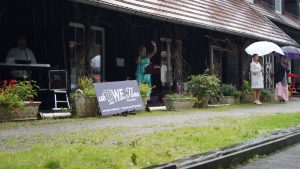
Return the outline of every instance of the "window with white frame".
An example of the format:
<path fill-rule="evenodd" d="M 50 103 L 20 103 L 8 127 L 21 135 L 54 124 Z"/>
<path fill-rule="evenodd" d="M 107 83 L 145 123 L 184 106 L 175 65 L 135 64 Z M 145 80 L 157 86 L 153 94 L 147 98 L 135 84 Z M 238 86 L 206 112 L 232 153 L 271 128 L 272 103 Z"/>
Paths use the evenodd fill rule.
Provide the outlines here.
<path fill-rule="evenodd" d="M 91 70 L 92 76 L 95 82 L 99 82 L 104 81 L 105 77 L 105 40 L 104 42 L 105 36 L 105 31 L 104 29 L 100 27 L 93 26 L 89 29 L 91 29 L 91 38 L 92 42 L 93 42 L 91 47 L 90 54 Z"/>
<path fill-rule="evenodd" d="M 77 23 L 70 23 L 69 25 L 69 29 L 68 34 L 69 34 L 68 38 L 69 60 L 70 65 L 69 72 L 70 88 L 73 89 L 75 89 L 77 85 L 76 84 L 76 77 L 78 69 L 79 59 L 80 61 L 80 55 L 82 55 L 84 42 L 85 36 L 85 28 L 83 24 Z"/>
<path fill-rule="evenodd" d="M 86 29 L 84 25 L 79 23 L 75 23 L 71 22 L 69 25 L 69 34 L 68 39 L 69 61 L 70 65 L 69 72 L 70 88 L 74 90 L 77 86 L 76 81 L 76 77 L 80 70 L 80 64 L 82 55 L 83 57 L 83 52 L 85 37 L 85 33 Z M 105 77 L 104 78 L 105 72 L 104 73 L 105 67 L 105 60 L 104 36 L 105 36 L 104 29 L 100 27 L 93 26 L 89 28 L 90 34 L 88 38 L 92 43 L 90 47 L 89 51 L 91 74 L 93 78 L 94 82 L 99 82 L 104 81 Z"/>
<path fill-rule="evenodd" d="M 275 0 L 275 11 L 278 13 L 282 14 L 282 0 Z"/>

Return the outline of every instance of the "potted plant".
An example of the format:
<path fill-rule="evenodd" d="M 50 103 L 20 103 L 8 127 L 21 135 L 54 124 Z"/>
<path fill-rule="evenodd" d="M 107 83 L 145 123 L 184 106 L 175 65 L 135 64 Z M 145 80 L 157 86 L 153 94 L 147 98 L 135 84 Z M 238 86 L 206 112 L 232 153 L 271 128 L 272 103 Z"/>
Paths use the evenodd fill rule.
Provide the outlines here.
<path fill-rule="evenodd" d="M 5 80 L 2 85 L 2 88 L 0 88 L 0 120 L 4 121 L 19 120 L 24 120 L 37 119 L 38 112 L 40 103 L 42 102 L 34 102 L 33 99 L 37 96 L 37 92 L 38 86 L 36 86 L 35 82 L 26 80 L 17 82 L 16 80 L 11 80 L 9 81 Z"/>
<path fill-rule="evenodd" d="M 89 77 L 83 76 L 81 78 L 80 76 L 77 80 L 78 89 L 76 91 L 72 96 L 74 104 L 73 105 L 74 115 L 77 117 L 91 117 L 96 116 L 100 109 L 99 110 L 98 102 L 95 91 L 93 85 L 93 79 Z"/>
<path fill-rule="evenodd" d="M 139 85 L 139 89 L 142 99 L 142 100 L 145 106 L 147 105 L 147 102 L 149 98 L 152 88 L 147 85 L 149 84 L 142 83 Z"/>
<path fill-rule="evenodd" d="M 253 103 L 254 99 L 254 97 L 252 93 L 251 92 L 251 87 L 249 81 L 245 80 L 243 82 L 243 90 L 241 99 L 243 103 Z"/>
<path fill-rule="evenodd" d="M 226 104 L 233 104 L 240 103 L 240 98 L 242 94 L 242 92 L 238 91 L 235 86 L 227 84 L 222 84 L 220 87 L 220 92 L 222 96 L 220 98 L 220 102 Z"/>
<path fill-rule="evenodd" d="M 185 109 L 189 109 L 193 108 L 195 102 L 195 98 L 187 94 L 179 94 L 176 93 L 172 94 L 167 94 L 163 99 L 165 105 L 168 111 L 169 110 L 176 110 Z"/>
<path fill-rule="evenodd" d="M 261 101 L 265 102 L 269 102 L 273 100 L 272 99 L 273 94 L 271 90 L 267 89 L 263 89 L 261 92 L 261 98 L 260 96 Z"/>
<path fill-rule="evenodd" d="M 209 75 L 205 73 L 206 74 L 198 75 L 193 75 L 190 77 L 190 81 L 187 82 L 187 86 L 188 90 L 196 99 L 196 106 L 202 107 L 206 107 L 208 106 L 208 102 L 210 98 L 210 96 L 214 96 L 218 94 L 219 91 L 220 81 L 215 75 Z"/>

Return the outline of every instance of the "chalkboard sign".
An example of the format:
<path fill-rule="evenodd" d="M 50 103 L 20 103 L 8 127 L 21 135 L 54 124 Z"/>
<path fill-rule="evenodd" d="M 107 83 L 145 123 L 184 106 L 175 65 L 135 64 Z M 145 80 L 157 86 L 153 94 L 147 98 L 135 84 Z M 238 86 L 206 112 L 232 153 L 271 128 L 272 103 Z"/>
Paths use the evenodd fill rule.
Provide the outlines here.
<path fill-rule="evenodd" d="M 96 92 L 97 97 L 100 108 L 100 112 L 102 116 L 106 116 L 116 114 L 122 113 L 130 111 L 139 110 L 145 109 L 144 105 L 142 101 L 137 82 L 135 80 L 131 81 L 122 81 L 116 82 L 98 83 L 94 83 L 94 87 Z"/>

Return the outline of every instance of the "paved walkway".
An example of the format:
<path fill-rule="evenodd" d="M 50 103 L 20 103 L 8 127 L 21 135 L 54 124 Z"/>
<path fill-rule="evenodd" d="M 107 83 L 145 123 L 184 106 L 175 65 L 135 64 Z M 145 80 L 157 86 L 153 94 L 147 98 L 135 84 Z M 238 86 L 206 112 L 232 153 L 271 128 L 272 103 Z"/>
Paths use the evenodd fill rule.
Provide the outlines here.
<path fill-rule="evenodd" d="M 146 116 L 148 115 L 142 115 L 123 117 L 93 118 L 73 120 L 71 121 L 64 121 L 46 124 L 39 124 L 37 121 L 36 124 L 10 128 L 6 129 L 0 128 L 0 141 L 9 137 L 15 137 L 19 136 L 30 137 L 34 135 L 44 134 L 47 135 L 63 133 L 68 132 L 74 132 L 82 130 L 94 130 L 107 128 L 124 127 L 134 127 L 138 130 L 135 130 L 135 134 L 143 134 L 150 133 L 161 130 L 169 129 L 168 125 L 171 126 L 179 127 L 187 125 L 198 125 L 196 126 L 206 125 L 211 121 L 209 120 L 214 118 L 231 117 L 247 117 L 257 115 L 266 114 L 287 113 L 291 113 L 300 112 L 300 98 L 295 99 L 285 104 L 269 104 L 253 106 L 244 106 L 240 107 L 214 111 L 210 110 L 200 110 L 197 112 L 181 113 L 165 114 Z"/>
<path fill-rule="evenodd" d="M 239 169 L 299 169 L 300 167 L 300 144 L 293 146 L 272 155 L 264 159 L 262 159 L 238 168 Z"/>

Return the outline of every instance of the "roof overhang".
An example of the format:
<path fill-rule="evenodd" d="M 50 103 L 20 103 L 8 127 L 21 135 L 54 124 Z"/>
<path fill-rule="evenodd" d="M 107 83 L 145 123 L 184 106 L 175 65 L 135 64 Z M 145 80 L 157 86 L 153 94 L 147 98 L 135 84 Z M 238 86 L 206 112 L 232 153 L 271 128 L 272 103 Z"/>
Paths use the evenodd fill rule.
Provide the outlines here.
<path fill-rule="evenodd" d="M 247 2 L 238 0 L 233 2 L 229 1 L 217 1 L 224 6 L 222 10 L 228 10 L 232 11 L 233 5 L 230 3 L 239 2 L 240 4 L 240 8 L 245 8 L 243 10 L 239 9 L 235 9 L 236 12 L 239 13 L 238 11 L 244 11 L 244 14 L 250 15 L 247 13 L 251 12 L 252 16 L 243 16 L 248 23 L 242 23 L 245 21 L 244 18 L 235 18 L 239 16 L 229 16 L 227 11 L 228 16 L 220 16 L 217 20 L 213 15 L 209 16 L 205 13 L 197 9 L 196 11 L 192 5 L 191 8 L 195 15 L 193 15 L 188 12 L 185 13 L 180 11 L 181 8 L 177 2 L 165 0 L 155 0 L 155 2 L 150 2 L 150 0 L 78 0 L 68 0 L 71 1 L 76 2 L 112 10 L 130 14 L 154 19 L 173 23 L 196 27 L 235 35 L 242 36 L 259 40 L 266 40 L 274 42 L 280 45 L 289 45 L 298 46 L 298 43 L 291 38 L 278 27 L 267 18 L 259 14 L 254 10 L 250 6 Z M 211 4 L 213 1 L 205 0 L 201 2 L 192 0 L 191 4 L 200 5 Z M 251 21 L 256 24 L 264 28 L 257 27 L 258 31 L 254 26 L 253 29 L 249 28 Z M 158 3 L 164 3 L 164 7 L 160 7 Z M 173 13 L 167 13 L 175 9 L 178 10 Z M 221 6 L 215 6 L 209 5 L 213 8 L 218 8 Z M 185 15 L 184 17 L 177 15 L 181 13 Z M 222 20 L 223 17 L 228 20 Z M 165 1 L 168 1 L 166 6 Z M 253 17 L 255 15 L 254 19 L 249 17 Z M 219 15 L 216 12 L 215 15 Z M 150 6 L 145 6 L 148 4 Z"/>

